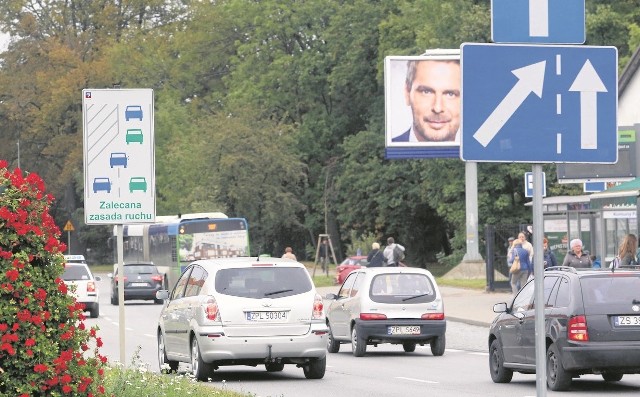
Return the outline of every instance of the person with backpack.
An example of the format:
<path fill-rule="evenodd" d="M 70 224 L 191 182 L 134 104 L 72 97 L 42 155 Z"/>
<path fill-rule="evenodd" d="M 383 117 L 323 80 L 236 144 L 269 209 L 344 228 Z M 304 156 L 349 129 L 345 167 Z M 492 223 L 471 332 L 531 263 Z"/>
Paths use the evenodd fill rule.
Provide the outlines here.
<path fill-rule="evenodd" d="M 405 248 L 401 245 L 396 243 L 393 237 L 389 237 L 387 240 L 387 245 L 383 251 L 383 255 L 386 261 L 386 266 L 400 266 L 401 261 L 404 257 Z"/>

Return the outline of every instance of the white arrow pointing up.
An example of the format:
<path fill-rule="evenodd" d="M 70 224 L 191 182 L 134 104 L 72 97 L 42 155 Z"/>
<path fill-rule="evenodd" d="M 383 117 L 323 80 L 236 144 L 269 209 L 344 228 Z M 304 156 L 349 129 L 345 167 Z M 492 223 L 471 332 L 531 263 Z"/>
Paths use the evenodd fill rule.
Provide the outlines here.
<path fill-rule="evenodd" d="M 519 80 L 486 120 L 476 132 L 473 137 L 481 144 L 486 147 L 508 120 L 515 112 L 532 92 L 541 98 L 544 80 L 546 61 L 542 61 L 528 66 L 513 70 L 512 72 Z"/>
<path fill-rule="evenodd" d="M 589 60 L 587 60 L 569 89 L 569 91 L 576 91 L 580 92 L 580 110 L 581 132 L 581 149 L 597 149 L 597 92 L 606 92 L 608 91 Z"/>
<path fill-rule="evenodd" d="M 548 37 L 549 23 L 549 16 L 548 12 L 549 0 L 529 0 L 529 32 L 531 37 Z"/>

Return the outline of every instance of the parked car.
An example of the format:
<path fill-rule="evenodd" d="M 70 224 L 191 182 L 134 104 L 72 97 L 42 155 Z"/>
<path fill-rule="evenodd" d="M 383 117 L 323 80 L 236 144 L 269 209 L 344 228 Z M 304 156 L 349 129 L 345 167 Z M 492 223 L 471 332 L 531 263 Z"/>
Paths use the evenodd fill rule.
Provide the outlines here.
<path fill-rule="evenodd" d="M 156 292 L 162 289 L 163 283 L 163 276 L 152 262 L 133 262 L 123 264 L 124 285 L 124 300 L 153 300 L 158 304 L 162 303 L 162 299 L 156 299 Z M 118 284 L 118 268 L 116 264 L 114 267 L 114 273 L 107 274 L 111 279 L 111 296 L 110 300 L 112 305 L 119 305 Z"/>
<path fill-rule="evenodd" d="M 357 357 L 365 356 L 367 345 L 376 346 L 383 343 L 401 344 L 405 352 L 414 352 L 417 345 L 429 344 L 433 355 L 440 356 L 444 354 L 446 342 L 446 323 L 443 300 L 435 280 L 429 271 L 420 268 L 402 267 L 358 268 L 349 274 L 340 288 L 338 294 L 328 294 L 327 324 L 329 329 L 329 337 L 327 341 L 327 350 L 331 353 L 337 353 L 342 343 L 350 343 L 353 355 Z"/>
<path fill-rule="evenodd" d="M 306 268 L 299 262 L 278 258 L 255 258 L 239 257 L 233 258 L 199 260 L 194 262 L 184 271 L 171 292 L 165 290 L 158 292 L 157 297 L 166 301 L 160 315 L 157 331 L 159 368 L 176 371 L 180 362 L 190 363 L 193 376 L 199 380 L 206 380 L 221 366 L 235 365 L 264 366 L 268 372 L 282 371 L 286 363 L 302 367 L 306 379 L 319 379 L 324 377 L 326 366 L 326 348 L 327 330 L 322 298 L 316 291 Z"/>
<path fill-rule="evenodd" d="M 569 389 L 573 378 L 586 374 L 600 374 L 606 382 L 621 381 L 623 374 L 640 373 L 640 274 L 640 270 L 578 269 L 571 267 L 550 267 L 544 273 L 544 288 L 546 348 L 547 384 L 551 390 L 560 391 Z M 490 359 L 490 376 L 495 383 L 507 383 L 511 381 L 514 372 L 529 374 L 535 373 L 535 336 L 534 281 L 530 280 L 518 293 L 510 303 L 497 303 L 493 309 L 498 315 L 491 325 L 488 340 Z"/>
<path fill-rule="evenodd" d="M 336 268 L 336 284 L 342 284 L 349 273 L 353 270 L 368 266 L 367 256 L 349 256 L 339 264 Z"/>
<path fill-rule="evenodd" d="M 65 268 L 62 277 L 63 281 L 68 287 L 69 294 L 73 295 L 76 299 L 76 301 L 85 305 L 85 310 L 89 312 L 91 318 L 99 318 L 99 291 L 97 282 L 101 280 L 100 277 L 94 277 L 82 255 L 77 255 L 69 256 L 65 255 Z"/>

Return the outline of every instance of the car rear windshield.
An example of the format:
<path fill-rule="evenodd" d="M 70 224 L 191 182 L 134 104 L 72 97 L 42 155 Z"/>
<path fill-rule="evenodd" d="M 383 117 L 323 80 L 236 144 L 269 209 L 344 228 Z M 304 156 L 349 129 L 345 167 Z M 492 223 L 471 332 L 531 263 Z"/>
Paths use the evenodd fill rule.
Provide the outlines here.
<path fill-rule="evenodd" d="M 400 273 L 396 274 L 384 274 L 376 275 L 371 282 L 370 297 L 374 302 L 383 303 L 404 303 L 408 304 L 417 303 L 424 303 L 433 301 L 436 297 L 435 289 L 429 277 L 423 274 Z"/>
<path fill-rule="evenodd" d="M 127 274 L 153 274 L 157 272 L 155 266 L 151 265 L 126 265 L 128 266 L 124 266 L 124 273 Z"/>
<path fill-rule="evenodd" d="M 620 273 L 611 273 L 603 275 L 581 278 L 581 284 L 585 308 L 592 308 L 598 305 L 614 305 L 619 304 L 630 305 L 640 300 L 640 274 Z"/>
<path fill-rule="evenodd" d="M 90 276 L 88 270 L 83 266 L 76 266 L 67 264 L 63 273 L 62 278 L 65 282 L 66 281 L 90 280 Z"/>
<path fill-rule="evenodd" d="M 252 267 L 250 268 L 241 268 L 221 269 L 216 273 L 215 282 L 215 288 L 218 293 L 234 296 L 250 298 L 280 298 L 305 293 L 311 291 L 313 287 L 306 269 L 289 267 Z"/>

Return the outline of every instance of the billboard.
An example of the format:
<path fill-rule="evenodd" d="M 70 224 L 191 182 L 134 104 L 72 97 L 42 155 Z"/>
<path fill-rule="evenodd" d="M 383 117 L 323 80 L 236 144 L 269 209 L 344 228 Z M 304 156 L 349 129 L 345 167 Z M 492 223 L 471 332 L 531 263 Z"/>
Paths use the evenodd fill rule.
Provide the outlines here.
<path fill-rule="evenodd" d="M 621 182 L 633 179 L 637 176 L 637 166 L 636 159 L 638 151 L 638 143 L 637 136 L 640 129 L 640 123 L 632 127 L 618 127 L 618 161 L 614 164 L 590 164 L 586 167 L 585 164 L 557 164 L 556 168 L 559 183 L 609 182 Z"/>
<path fill-rule="evenodd" d="M 460 149 L 460 115 L 461 93 L 460 49 L 448 49 L 446 50 L 431 50 L 420 56 L 389 56 L 385 58 L 384 74 L 385 78 L 385 157 L 390 159 L 429 158 L 458 158 Z"/>

